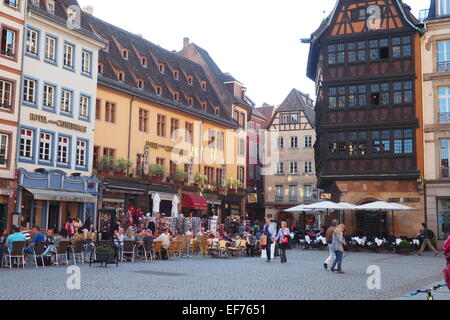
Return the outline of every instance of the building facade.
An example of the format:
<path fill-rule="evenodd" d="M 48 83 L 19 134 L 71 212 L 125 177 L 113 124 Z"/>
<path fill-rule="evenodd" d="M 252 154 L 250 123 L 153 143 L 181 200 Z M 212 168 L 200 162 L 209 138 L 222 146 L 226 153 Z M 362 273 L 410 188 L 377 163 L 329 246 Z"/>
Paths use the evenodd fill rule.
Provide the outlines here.
<path fill-rule="evenodd" d="M 22 0 L 20 1 L 2 1 L 0 4 L 0 24 L 1 28 L 0 39 L 0 148 L 0 230 L 9 230 L 11 226 L 14 209 L 14 202 L 17 185 L 16 180 L 16 151 L 21 80 L 22 66 L 22 57 L 24 25 L 26 2 Z"/>
<path fill-rule="evenodd" d="M 95 121 L 94 117 L 97 82 L 97 72 L 98 50 L 104 47 L 103 41 L 83 27 L 85 14 L 81 11 L 76 1 L 70 0 L 56 1 L 50 0 L 28 1 L 25 35 L 24 59 L 21 91 L 18 148 L 17 152 L 19 173 L 18 180 L 19 184 L 16 207 L 16 211 L 20 212 L 21 224 L 28 227 L 36 225 L 46 228 L 60 228 L 68 217 L 85 219 L 88 215 L 95 219 L 96 199 L 99 189 L 97 179 L 92 178 L 92 162 L 90 158 L 93 152 Z"/>
<path fill-rule="evenodd" d="M 427 220 L 430 228 L 434 230 L 439 240 L 445 240 L 450 233 L 450 182 L 449 165 L 450 143 L 450 59 L 448 55 L 450 48 L 450 7 L 445 6 L 443 1 L 432 0 L 425 24 L 426 32 L 421 42 L 422 48 L 423 92 L 425 144 L 425 169 L 426 203 Z"/>
<path fill-rule="evenodd" d="M 264 176 L 266 217 L 272 220 L 287 221 L 291 226 L 295 223 L 303 226 L 307 223 L 314 223 L 310 221 L 311 217 L 283 212 L 287 209 L 302 204 L 308 204 L 312 202 L 317 180 L 316 176 L 313 147 L 316 139 L 315 126 L 314 101 L 308 96 L 297 90 L 293 89 L 282 104 L 275 110 L 267 130 L 269 135 L 272 160 L 269 171 Z"/>
<path fill-rule="evenodd" d="M 408 6 L 399 0 L 368 1 L 338 0 L 332 12 L 312 35 L 307 75 L 316 82 L 317 89 L 316 120 L 317 127 L 316 162 L 319 187 L 331 195 L 333 200 L 350 202 L 359 205 L 378 200 L 401 203 L 417 208 L 415 212 L 399 212 L 394 214 L 362 212 L 344 214 L 344 222 L 351 233 L 361 233 L 370 236 L 393 234 L 400 236 L 415 236 L 424 218 L 424 203 L 423 180 L 424 171 L 422 87 L 420 44 L 421 31 Z"/>

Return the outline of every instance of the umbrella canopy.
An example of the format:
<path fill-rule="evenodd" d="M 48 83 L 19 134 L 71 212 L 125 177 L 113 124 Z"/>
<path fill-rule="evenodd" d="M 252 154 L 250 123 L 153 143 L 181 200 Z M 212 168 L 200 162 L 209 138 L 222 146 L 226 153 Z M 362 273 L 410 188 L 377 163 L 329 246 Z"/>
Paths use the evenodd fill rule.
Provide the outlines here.
<path fill-rule="evenodd" d="M 178 217 L 178 208 L 179 200 L 177 196 L 175 194 L 172 201 L 172 209 L 171 213 L 172 217 Z"/>
<path fill-rule="evenodd" d="M 404 211 L 417 210 L 413 208 L 412 208 L 402 205 L 394 203 L 390 203 L 382 201 L 377 201 L 375 202 L 369 203 L 364 205 L 358 206 L 354 209 L 359 210 L 368 210 L 368 211 L 372 210 L 377 210 L 396 211 Z"/>
<path fill-rule="evenodd" d="M 293 213 L 298 212 L 307 211 L 311 211 L 311 209 L 304 208 L 307 206 L 305 205 L 299 205 L 295 207 L 294 207 L 284 210 L 286 212 L 295 212 Z"/>
<path fill-rule="evenodd" d="M 158 193 L 156 193 L 153 198 L 153 213 L 159 213 L 160 211 L 160 205 L 161 199 Z"/>
<path fill-rule="evenodd" d="M 340 205 L 345 210 L 355 210 L 357 206 L 346 202 L 341 202 L 337 204 Z"/>
<path fill-rule="evenodd" d="M 306 209 L 317 210 L 343 210 L 348 209 L 339 204 L 329 201 L 324 201 L 316 203 L 315 203 L 308 205 L 305 207 Z"/>

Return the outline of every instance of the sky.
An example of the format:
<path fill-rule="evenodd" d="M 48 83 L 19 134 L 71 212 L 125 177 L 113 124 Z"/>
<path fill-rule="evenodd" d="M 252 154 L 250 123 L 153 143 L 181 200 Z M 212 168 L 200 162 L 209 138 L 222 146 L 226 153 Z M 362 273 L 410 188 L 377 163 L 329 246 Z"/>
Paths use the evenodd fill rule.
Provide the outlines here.
<path fill-rule="evenodd" d="M 160 0 L 127 0 L 125 6 L 123 1 L 113 0 L 79 0 L 80 7 L 91 5 L 94 9 L 94 15 L 99 18 L 136 34 L 142 34 L 144 38 L 168 50 L 181 50 L 184 37 L 188 37 L 193 42 L 207 50 L 223 72 L 228 72 L 247 87 L 247 94 L 259 107 L 264 102 L 274 105 L 281 104 L 290 91 L 295 88 L 314 97 L 314 82 L 305 77 L 308 57 L 309 45 L 301 43 L 300 39 L 309 37 L 318 27 L 323 19 L 333 8 L 336 0 Z M 419 10 L 428 8 L 430 0 L 404 0 L 413 8 L 413 12 L 417 17 Z"/>

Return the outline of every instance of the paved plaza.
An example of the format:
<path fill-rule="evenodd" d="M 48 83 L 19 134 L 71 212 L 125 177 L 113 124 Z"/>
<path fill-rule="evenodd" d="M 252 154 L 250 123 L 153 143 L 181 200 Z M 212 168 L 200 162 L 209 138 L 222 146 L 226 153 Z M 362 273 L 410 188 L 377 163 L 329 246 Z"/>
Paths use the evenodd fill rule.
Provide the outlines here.
<path fill-rule="evenodd" d="M 351 253 L 344 260 L 345 275 L 338 275 L 323 269 L 323 261 L 326 257 L 326 252 L 290 250 L 288 254 L 288 264 L 281 264 L 278 259 L 269 264 L 259 258 L 203 259 L 199 257 L 177 259 L 170 261 L 123 263 L 117 268 L 113 265 L 106 268 L 81 266 L 81 290 L 67 290 L 66 283 L 69 276 L 65 267 L 28 268 L 24 270 L 0 270 L 0 300 L 17 299 L 56 299 L 69 300 L 73 299 L 100 300 L 116 299 L 161 300 L 238 300 L 242 299 L 259 300 L 322 300 L 361 299 L 368 300 L 391 299 L 426 299 L 424 295 L 414 298 L 406 296 L 409 292 L 441 282 L 445 259 L 428 256 L 401 256 L 393 254 Z M 367 289 L 367 268 L 373 265 L 379 266 L 381 270 L 381 290 L 371 290 Z M 445 288 L 436 293 L 436 300 L 450 300 L 450 291 Z"/>

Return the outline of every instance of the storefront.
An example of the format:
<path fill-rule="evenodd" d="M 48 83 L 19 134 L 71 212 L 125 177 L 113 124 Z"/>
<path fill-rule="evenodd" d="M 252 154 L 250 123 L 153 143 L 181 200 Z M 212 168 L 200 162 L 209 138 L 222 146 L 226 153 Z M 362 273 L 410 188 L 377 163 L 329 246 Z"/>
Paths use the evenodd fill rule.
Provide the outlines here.
<path fill-rule="evenodd" d="M 96 221 L 97 197 L 99 193 L 99 182 L 96 178 L 68 176 L 63 172 L 58 170 L 53 170 L 42 172 L 29 172 L 23 169 L 19 169 L 19 185 L 17 197 L 16 210 L 20 215 L 20 225 L 29 229 L 35 226 L 39 226 L 44 229 L 54 228 L 61 229 L 68 219 L 78 217 L 84 222 L 89 215 L 92 221 Z"/>
<path fill-rule="evenodd" d="M 0 231 L 9 229 L 11 226 L 11 217 L 14 210 L 14 197 L 15 191 L 17 187 L 15 181 L 11 180 L 4 179 L 0 179 Z"/>
<path fill-rule="evenodd" d="M 197 217 L 201 217 L 201 216 L 206 214 L 208 209 L 208 205 L 206 200 L 205 198 L 198 195 L 193 194 L 183 193 L 182 196 L 182 213 L 183 213 L 185 217 L 189 217 L 192 213 L 192 216 Z"/>
<path fill-rule="evenodd" d="M 438 224 L 438 233 L 437 233 L 439 240 L 446 240 L 447 238 L 450 234 L 450 197 L 446 197 L 448 198 L 437 198 L 437 208 L 438 218 L 437 216 Z"/>
<path fill-rule="evenodd" d="M 173 201 L 175 196 L 179 197 L 177 190 L 164 189 L 158 188 L 154 188 L 150 187 L 151 191 L 148 192 L 150 199 L 150 207 L 153 212 L 153 200 L 157 194 L 160 200 L 159 207 L 159 213 L 167 217 L 171 217 L 172 213 Z M 180 210 L 180 202 L 178 199 L 177 211 L 179 214 Z"/>

